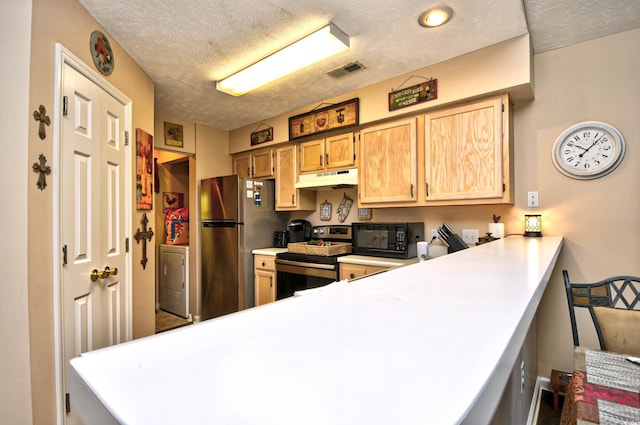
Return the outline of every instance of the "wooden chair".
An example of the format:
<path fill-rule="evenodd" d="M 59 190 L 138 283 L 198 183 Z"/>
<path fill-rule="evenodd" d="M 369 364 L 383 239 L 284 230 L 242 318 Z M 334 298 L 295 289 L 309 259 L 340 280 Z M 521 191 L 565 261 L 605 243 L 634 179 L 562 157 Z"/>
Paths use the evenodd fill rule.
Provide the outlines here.
<path fill-rule="evenodd" d="M 636 356 L 640 356 L 640 277 L 628 276 L 615 276 L 593 283 L 571 283 L 567 270 L 563 270 L 563 274 L 568 303 L 574 343 L 576 347 L 580 345 L 575 315 L 575 307 L 588 308 L 596 330 L 601 350 Z"/>

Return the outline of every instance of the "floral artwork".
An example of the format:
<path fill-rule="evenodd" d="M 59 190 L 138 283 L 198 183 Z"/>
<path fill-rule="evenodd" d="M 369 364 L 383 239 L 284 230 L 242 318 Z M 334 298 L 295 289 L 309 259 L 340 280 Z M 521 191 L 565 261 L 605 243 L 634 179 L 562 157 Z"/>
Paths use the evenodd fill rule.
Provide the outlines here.
<path fill-rule="evenodd" d="M 138 210 L 152 210 L 153 204 L 153 136 L 140 129 L 136 129 L 136 201 Z"/>

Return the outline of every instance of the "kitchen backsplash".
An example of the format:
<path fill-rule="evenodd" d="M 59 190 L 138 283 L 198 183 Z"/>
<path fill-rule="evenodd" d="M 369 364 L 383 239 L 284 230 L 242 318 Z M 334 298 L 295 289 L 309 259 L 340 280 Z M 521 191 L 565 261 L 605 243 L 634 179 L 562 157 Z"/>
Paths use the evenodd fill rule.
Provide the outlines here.
<path fill-rule="evenodd" d="M 488 223 L 492 222 L 493 215 L 500 216 L 500 222 L 505 223 L 506 234 L 521 234 L 523 230 L 522 218 L 523 212 L 512 205 L 474 205 L 472 206 L 458 206 L 390 208 L 373 209 L 371 222 L 424 222 L 426 235 L 428 239 L 432 229 L 439 227 L 445 221 L 457 234 L 463 229 L 477 229 L 480 236 L 485 236 L 488 231 Z M 305 219 L 311 222 L 314 226 L 330 224 L 344 224 L 349 225 L 354 222 L 359 222 L 357 202 L 357 188 L 346 188 L 348 189 L 318 191 L 316 212 L 298 211 L 290 213 L 290 219 Z M 345 195 L 353 200 L 353 204 L 344 222 L 340 222 L 337 211 Z M 329 222 L 320 219 L 321 204 L 326 202 L 331 203 L 331 214 Z"/>

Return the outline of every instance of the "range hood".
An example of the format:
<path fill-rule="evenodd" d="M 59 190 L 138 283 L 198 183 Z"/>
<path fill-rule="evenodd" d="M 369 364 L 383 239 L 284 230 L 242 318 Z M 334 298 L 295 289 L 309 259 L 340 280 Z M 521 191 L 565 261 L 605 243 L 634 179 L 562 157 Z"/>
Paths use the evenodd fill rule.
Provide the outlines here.
<path fill-rule="evenodd" d="M 352 169 L 322 172 L 313 174 L 302 174 L 299 176 L 299 180 L 295 185 L 295 189 L 303 189 L 324 190 L 337 189 L 356 186 L 358 182 L 358 169 Z"/>

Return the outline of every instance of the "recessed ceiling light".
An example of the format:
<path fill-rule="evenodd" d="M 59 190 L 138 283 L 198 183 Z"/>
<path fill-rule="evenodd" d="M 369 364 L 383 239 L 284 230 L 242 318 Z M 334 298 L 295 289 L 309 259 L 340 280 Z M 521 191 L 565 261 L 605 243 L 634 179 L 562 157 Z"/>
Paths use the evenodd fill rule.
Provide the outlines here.
<path fill-rule="evenodd" d="M 453 11 L 450 7 L 446 6 L 441 6 L 429 10 L 420 15 L 418 21 L 421 26 L 429 28 L 437 27 L 442 25 L 449 21 L 453 15 Z"/>

